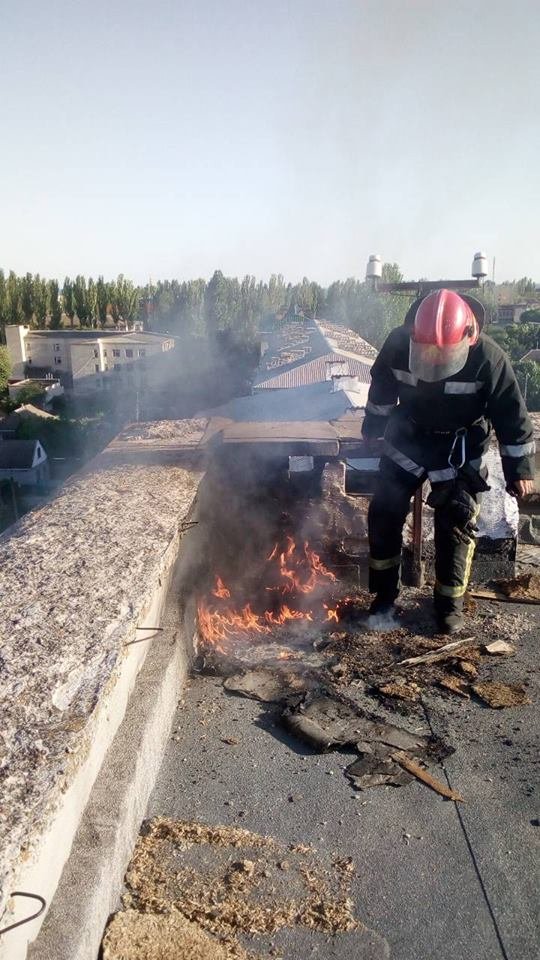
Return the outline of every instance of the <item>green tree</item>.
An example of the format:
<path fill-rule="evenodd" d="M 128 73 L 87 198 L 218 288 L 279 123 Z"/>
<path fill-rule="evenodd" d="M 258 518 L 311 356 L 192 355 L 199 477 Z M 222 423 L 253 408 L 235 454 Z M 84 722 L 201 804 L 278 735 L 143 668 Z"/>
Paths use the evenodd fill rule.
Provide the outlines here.
<path fill-rule="evenodd" d="M 84 277 L 78 274 L 73 282 L 73 305 L 81 327 L 86 327 L 88 322 L 88 305 L 86 301 L 86 281 Z"/>
<path fill-rule="evenodd" d="M 90 322 L 91 327 L 97 326 L 98 318 L 98 297 L 96 284 L 92 278 L 93 277 L 89 277 L 86 293 L 87 313 L 87 318 Z"/>
<path fill-rule="evenodd" d="M 19 278 L 11 270 L 6 281 L 7 305 L 8 324 L 17 325 L 23 323 L 23 316 L 21 304 L 21 284 Z"/>
<path fill-rule="evenodd" d="M 532 309 L 526 310 L 521 314 L 520 323 L 540 323 L 540 309 L 536 308 L 537 309 Z"/>
<path fill-rule="evenodd" d="M 174 323 L 174 315 L 175 301 L 174 294 L 168 281 L 158 283 L 154 300 L 154 317 L 158 324 L 160 330 L 170 329 Z"/>
<path fill-rule="evenodd" d="M 226 329 L 229 325 L 229 309 L 228 286 L 227 281 L 221 270 L 216 270 L 213 275 L 206 288 L 205 297 L 205 303 L 206 325 L 210 337 L 214 336 L 218 331 Z"/>
<path fill-rule="evenodd" d="M 62 310 L 59 293 L 59 285 L 57 280 L 49 280 L 48 283 L 49 321 L 49 325 L 51 329 L 58 329 L 61 327 L 62 315 Z"/>
<path fill-rule="evenodd" d="M 526 277 L 524 277 L 519 280 L 515 282 L 515 288 L 516 292 L 519 297 L 535 296 L 536 286 L 533 280 Z"/>
<path fill-rule="evenodd" d="M 115 319 L 121 318 L 126 324 L 130 324 L 133 320 L 137 311 L 139 295 L 137 290 L 131 281 L 126 279 L 123 274 L 119 274 L 115 286 L 114 306 L 116 315 Z"/>
<path fill-rule="evenodd" d="M 36 274 L 34 278 L 33 285 L 34 317 L 38 328 L 44 328 L 49 311 L 49 293 L 47 281 Z"/>
<path fill-rule="evenodd" d="M 328 319 L 345 325 L 355 330 L 367 341 L 377 347 L 381 346 L 391 329 L 402 323 L 411 301 L 409 297 L 398 294 L 378 294 L 370 285 L 350 277 L 347 281 L 337 281 L 329 287 L 326 298 L 326 314 Z M 401 282 L 402 275 L 397 264 L 384 264 L 383 269 L 384 282 Z"/>
<path fill-rule="evenodd" d="M 514 368 L 519 385 L 526 402 L 528 409 L 533 412 L 540 410 L 540 365 L 533 361 L 521 361 L 514 364 Z"/>
<path fill-rule="evenodd" d="M 403 275 L 397 263 L 383 263 L 382 270 L 382 274 L 381 278 L 383 282 L 390 283 L 401 283 L 403 280 Z"/>
<path fill-rule="evenodd" d="M 31 383 L 23 387 L 18 391 L 15 399 L 18 406 L 30 403 L 36 404 L 41 402 L 45 396 L 44 388 L 39 383 Z"/>
<path fill-rule="evenodd" d="M 35 304 L 34 297 L 34 285 L 33 278 L 31 273 L 27 273 L 21 282 L 20 289 L 20 306 L 24 322 L 28 325 L 31 325 L 33 320 Z"/>
<path fill-rule="evenodd" d="M 69 277 L 66 275 L 62 289 L 62 303 L 63 313 L 69 318 L 71 327 L 73 327 L 73 323 L 75 314 L 75 305 L 73 284 Z"/>
<path fill-rule="evenodd" d="M 490 336 L 501 346 L 513 361 L 519 361 L 529 350 L 540 348 L 540 328 L 533 324 L 522 324 L 510 325 L 510 324 L 503 327 L 492 325 L 489 331 Z"/>
<path fill-rule="evenodd" d="M 5 326 L 9 321 L 8 299 L 7 284 L 4 271 L 0 269 L 0 335 L 3 341 L 5 338 Z"/>
<path fill-rule="evenodd" d="M 11 374 L 11 363 L 7 347 L 4 346 L 0 346 L 0 391 L 6 391 L 8 381 Z"/>
<path fill-rule="evenodd" d="M 81 326 L 86 326 L 88 321 L 89 315 L 87 300 L 87 290 L 85 278 L 81 275 L 77 275 L 73 283 L 72 289 L 73 303 L 73 307 Z"/>
<path fill-rule="evenodd" d="M 109 305 L 109 297 L 110 299 L 109 287 L 102 276 L 99 276 L 96 285 L 97 311 L 97 317 L 102 328 L 104 328 L 106 323 Z"/>

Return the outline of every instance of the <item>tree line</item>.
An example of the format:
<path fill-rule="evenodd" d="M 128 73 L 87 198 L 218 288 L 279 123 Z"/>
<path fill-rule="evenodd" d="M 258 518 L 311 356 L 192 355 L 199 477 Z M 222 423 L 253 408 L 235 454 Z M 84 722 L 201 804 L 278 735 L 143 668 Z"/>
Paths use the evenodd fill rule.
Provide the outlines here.
<path fill-rule="evenodd" d="M 123 320 L 127 323 L 135 319 L 139 306 L 139 289 L 122 275 L 113 281 L 105 281 L 101 276 L 96 280 L 79 275 L 73 279 L 66 277 L 61 285 L 57 279 L 46 279 L 37 274 L 27 273 L 23 276 L 18 276 L 11 270 L 7 276 L 0 269 L 0 328 L 2 332 L 7 324 L 24 324 L 38 329 L 46 326 L 52 329 L 58 329 L 65 326 L 102 327 Z"/>
<path fill-rule="evenodd" d="M 210 339 L 219 333 L 226 332 L 239 342 L 254 342 L 265 327 L 297 313 L 324 318 L 350 327 L 376 346 L 380 346 L 390 329 L 401 321 L 410 302 L 407 298 L 375 294 L 366 282 L 352 278 L 332 283 L 326 288 L 306 278 L 294 285 L 279 274 L 272 275 L 268 281 L 258 281 L 250 275 L 240 279 L 225 276 L 217 269 L 210 280 L 198 279 L 186 281 L 164 280 L 139 286 L 121 274 L 114 280 L 87 278 L 80 274 L 73 278 L 67 277 L 61 282 L 29 273 L 19 277 L 12 271 L 7 275 L 0 269 L 0 338 L 6 324 L 25 324 L 32 327 L 57 329 L 64 326 L 102 328 L 141 321 L 145 328 L 170 333 L 179 337 Z M 489 320 L 495 319 L 497 300 L 534 299 L 536 288 L 534 282 L 528 278 L 496 285 L 489 282 L 477 294 L 485 303 Z M 400 281 L 402 276 L 397 264 L 386 263 L 383 268 L 383 281 Z"/>
<path fill-rule="evenodd" d="M 117 279 L 107 281 L 103 278 L 67 277 L 61 282 L 28 273 L 19 277 L 12 271 L 7 275 L 0 269 L 0 337 L 5 340 L 4 329 L 7 324 L 24 324 L 36 328 L 87 327 L 96 329 L 142 321 L 145 328 L 188 338 L 210 339 L 221 333 L 226 333 L 238 342 L 254 343 L 263 328 L 296 315 L 325 318 L 350 326 L 375 345 L 380 345 L 391 327 L 401 320 L 408 303 L 386 296 L 376 297 L 365 283 L 354 279 L 334 282 L 327 288 L 305 278 L 297 284 L 287 283 L 282 275 L 272 275 L 268 281 L 258 281 L 250 275 L 242 279 L 227 277 L 218 269 L 209 280 L 165 280 L 138 286 L 121 274 Z M 399 267 L 387 263 L 384 268 L 385 279 L 401 279 Z"/>

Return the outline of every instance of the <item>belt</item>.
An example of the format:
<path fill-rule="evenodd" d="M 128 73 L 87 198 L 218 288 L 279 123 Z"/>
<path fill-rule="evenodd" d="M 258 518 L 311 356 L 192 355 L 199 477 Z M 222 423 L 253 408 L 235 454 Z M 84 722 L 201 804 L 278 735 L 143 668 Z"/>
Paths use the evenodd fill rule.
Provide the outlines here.
<path fill-rule="evenodd" d="M 441 430 L 424 426 L 408 415 L 407 419 L 424 433 L 428 435 L 453 437 L 462 431 L 468 432 L 471 428 L 480 424 L 486 419 L 483 417 L 478 418 L 470 424 L 446 430 Z"/>

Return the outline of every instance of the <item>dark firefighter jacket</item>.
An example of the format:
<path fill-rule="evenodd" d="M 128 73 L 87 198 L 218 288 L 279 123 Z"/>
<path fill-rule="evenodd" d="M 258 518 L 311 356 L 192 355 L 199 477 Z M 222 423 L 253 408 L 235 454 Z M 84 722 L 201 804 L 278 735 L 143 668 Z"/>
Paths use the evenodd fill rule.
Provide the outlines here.
<path fill-rule="evenodd" d="M 492 425 L 499 444 L 505 478 L 508 484 L 517 479 L 534 479 L 534 442 L 532 425 L 508 358 L 498 345 L 483 333 L 471 349 L 465 366 L 460 372 L 445 380 L 433 383 L 416 380 L 409 371 L 409 330 L 403 325 L 390 333 L 371 369 L 371 381 L 363 430 L 364 437 L 385 437 L 385 453 L 397 464 L 418 477 L 427 475 L 432 482 L 448 480 L 456 475 L 448 460 L 456 430 L 467 427 L 465 439 L 465 460 L 476 469 L 483 472 L 482 456 L 487 448 Z"/>

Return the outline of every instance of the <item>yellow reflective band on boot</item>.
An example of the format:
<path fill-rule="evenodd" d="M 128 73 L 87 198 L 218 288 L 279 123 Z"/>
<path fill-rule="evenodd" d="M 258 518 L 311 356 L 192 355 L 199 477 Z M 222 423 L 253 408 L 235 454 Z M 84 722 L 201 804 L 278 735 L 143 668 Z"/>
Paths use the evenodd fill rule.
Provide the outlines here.
<path fill-rule="evenodd" d="M 442 596 L 450 598 L 460 598 L 466 593 L 466 585 L 451 586 L 442 584 L 436 581 L 435 586 L 435 592 Z"/>
<path fill-rule="evenodd" d="M 435 587 L 435 592 L 442 596 L 452 598 L 461 598 L 465 593 L 468 586 L 472 564 L 476 546 L 476 540 L 472 537 L 467 547 L 467 553 L 465 563 L 464 582 L 460 585 L 452 586 L 442 584 L 436 580 Z M 477 507 L 472 521 L 476 524 L 480 511 L 480 507 Z"/>
<path fill-rule="evenodd" d="M 370 557 L 369 562 L 369 566 L 371 569 L 379 571 L 394 568 L 392 567 L 400 566 L 401 560 L 401 554 L 394 557 L 380 560 Z"/>
<path fill-rule="evenodd" d="M 474 537 L 472 537 L 467 552 L 465 572 L 464 583 L 464 589 L 466 590 L 468 586 L 476 545 L 476 541 Z M 476 523 L 477 520 L 480 513 L 480 507 L 478 506 L 474 516 L 473 522 Z"/>

